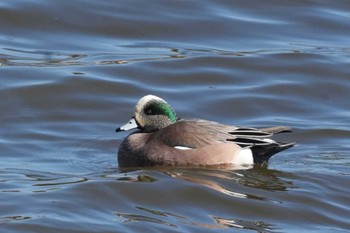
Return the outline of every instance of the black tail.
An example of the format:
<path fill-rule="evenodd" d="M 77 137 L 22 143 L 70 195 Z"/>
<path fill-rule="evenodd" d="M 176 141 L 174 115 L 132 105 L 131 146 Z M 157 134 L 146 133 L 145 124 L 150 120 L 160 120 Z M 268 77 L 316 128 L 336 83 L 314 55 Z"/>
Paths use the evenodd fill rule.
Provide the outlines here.
<path fill-rule="evenodd" d="M 272 144 L 262 145 L 254 145 L 250 148 L 252 152 L 254 161 L 254 163 L 263 164 L 261 163 L 266 163 L 269 159 L 270 157 L 279 152 L 287 149 L 294 146 L 296 144 L 294 143 L 270 143 Z"/>

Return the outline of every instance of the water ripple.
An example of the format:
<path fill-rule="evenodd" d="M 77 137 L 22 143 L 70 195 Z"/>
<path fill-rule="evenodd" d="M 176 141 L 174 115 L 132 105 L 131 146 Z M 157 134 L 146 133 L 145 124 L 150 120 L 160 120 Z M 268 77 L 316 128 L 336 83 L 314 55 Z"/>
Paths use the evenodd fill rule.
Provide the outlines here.
<path fill-rule="evenodd" d="M 28 170 L 20 169 L 4 169 L 0 171 L 0 181 L 2 185 L 0 192 L 45 192 L 57 190 L 72 184 L 76 184 L 88 181 L 88 179 L 84 177 L 76 177 L 68 175 L 46 172 Z"/>
<path fill-rule="evenodd" d="M 234 57 L 271 54 L 296 54 L 300 53 L 309 54 L 345 56 L 349 60 L 350 51 L 350 47 L 318 46 L 312 45 L 291 43 L 285 48 L 262 49 L 249 51 L 227 51 L 219 49 L 201 47 L 190 45 L 184 45 L 180 48 L 179 45 L 159 43 L 160 44 L 139 44 L 118 46 L 115 52 L 105 52 L 84 54 L 78 53 L 74 54 L 51 51 L 27 50 L 23 50 L 11 48 L 4 48 L 0 56 L 0 66 L 43 67 L 81 66 L 122 65 L 137 62 L 158 61 L 164 60 L 183 59 L 206 56 L 229 56 Z"/>

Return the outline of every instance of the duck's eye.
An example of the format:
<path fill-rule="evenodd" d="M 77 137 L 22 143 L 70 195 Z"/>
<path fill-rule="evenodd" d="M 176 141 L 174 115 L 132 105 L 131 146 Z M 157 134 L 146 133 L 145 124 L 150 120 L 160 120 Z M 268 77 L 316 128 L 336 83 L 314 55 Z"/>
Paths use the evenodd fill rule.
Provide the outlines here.
<path fill-rule="evenodd" d="M 153 115 L 153 111 L 150 109 L 148 109 L 144 112 L 148 115 Z"/>

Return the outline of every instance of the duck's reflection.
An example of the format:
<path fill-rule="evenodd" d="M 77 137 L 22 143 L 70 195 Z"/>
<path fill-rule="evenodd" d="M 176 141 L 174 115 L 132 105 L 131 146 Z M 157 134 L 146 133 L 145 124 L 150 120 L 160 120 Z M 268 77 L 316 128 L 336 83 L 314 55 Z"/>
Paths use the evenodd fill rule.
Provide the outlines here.
<path fill-rule="evenodd" d="M 143 168 L 142 172 L 135 177 L 126 175 L 123 177 L 118 178 L 118 180 L 125 180 L 135 182 L 153 182 L 158 179 L 149 174 L 142 174 L 155 171 L 165 174 L 174 178 L 201 185 L 227 195 L 238 198 L 245 198 L 262 200 L 266 200 L 268 198 L 257 194 L 256 190 L 275 191 L 285 191 L 294 186 L 293 185 L 289 178 L 290 174 L 275 170 L 268 169 L 266 166 L 260 165 L 255 165 L 247 167 L 239 166 L 221 166 L 193 168 L 189 167 L 159 167 Z M 136 171 L 137 169 L 128 168 L 127 170 L 124 169 L 120 171 L 125 173 Z"/>
<path fill-rule="evenodd" d="M 166 178 L 164 174 L 174 179 L 187 182 L 207 188 L 218 192 L 218 199 L 213 201 L 225 202 L 233 207 L 224 208 L 222 217 L 210 209 L 205 215 L 213 220 L 208 222 L 198 219 L 191 215 L 187 216 L 182 214 L 174 213 L 167 208 L 163 211 L 163 207 L 159 207 L 155 210 L 150 211 L 147 207 L 137 207 L 133 213 L 118 213 L 117 215 L 125 221 L 150 221 L 150 218 L 156 218 L 151 223 L 158 223 L 169 226 L 177 226 L 180 224 L 188 224 L 198 227 L 214 229 L 225 229 L 230 228 L 256 230 L 258 232 L 275 232 L 276 226 L 260 219 L 263 213 L 259 212 L 256 216 L 251 216 L 252 210 L 248 209 L 237 209 L 237 215 L 235 209 L 245 207 L 250 208 L 255 206 L 259 209 L 274 206 L 276 202 L 280 203 L 279 192 L 286 192 L 293 187 L 292 179 L 292 175 L 281 171 L 273 170 L 261 165 L 254 166 L 246 167 L 219 166 L 215 167 L 152 167 L 150 168 L 119 170 L 125 174 L 117 180 L 136 182 L 156 182 Z M 181 202 L 181 197 L 178 197 L 177 201 Z M 234 199 L 227 199 L 228 196 Z M 219 195 L 226 195 L 221 197 Z"/>

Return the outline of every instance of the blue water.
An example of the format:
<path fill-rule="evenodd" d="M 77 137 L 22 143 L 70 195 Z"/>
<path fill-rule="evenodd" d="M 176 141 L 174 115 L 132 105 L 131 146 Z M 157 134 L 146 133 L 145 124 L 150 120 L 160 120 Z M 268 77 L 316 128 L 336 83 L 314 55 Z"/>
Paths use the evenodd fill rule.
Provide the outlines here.
<path fill-rule="evenodd" d="M 0 226 L 1 232 L 145 232 L 255 232 L 348 232 L 350 212 L 349 186 L 350 164 L 349 142 L 350 90 L 350 6 L 347 1 L 272 1 L 77 1 L 3 0 L 0 4 L 0 107 L 2 111 L 0 115 Z M 119 144 L 128 133 L 115 134 L 115 129 L 126 122 L 133 113 L 135 103 L 145 94 L 155 94 L 167 100 L 182 118 L 202 118 L 235 125 L 258 127 L 286 125 L 295 131 L 282 137 L 283 141 L 296 141 L 298 145 L 271 158 L 269 166 L 242 170 L 218 168 L 135 168 L 127 171 L 119 168 L 116 158 Z"/>

